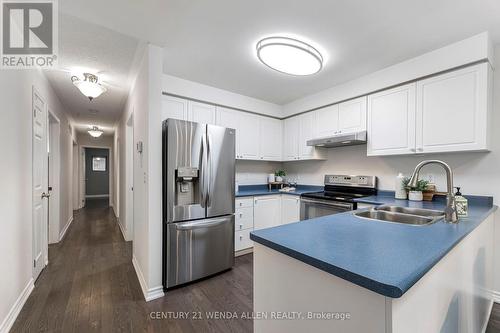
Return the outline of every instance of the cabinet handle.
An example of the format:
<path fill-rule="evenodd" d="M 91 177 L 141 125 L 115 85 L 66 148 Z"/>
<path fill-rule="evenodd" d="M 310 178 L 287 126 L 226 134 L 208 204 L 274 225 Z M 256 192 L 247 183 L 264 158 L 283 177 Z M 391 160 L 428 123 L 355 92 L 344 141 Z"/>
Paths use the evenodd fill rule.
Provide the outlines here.
<path fill-rule="evenodd" d="M 411 148 L 410 151 L 412 152 L 416 152 L 416 149 L 415 148 Z"/>
<path fill-rule="evenodd" d="M 242 218 L 242 213 L 239 213 L 239 217 Z"/>
<path fill-rule="evenodd" d="M 423 152 L 423 148 L 417 148 L 417 151 L 422 152 Z"/>
<path fill-rule="evenodd" d="M 241 231 L 243 225 L 241 224 L 239 224 L 240 228 Z"/>
<path fill-rule="evenodd" d="M 240 201 L 239 206 L 242 206 L 242 202 L 241 203 Z"/>
<path fill-rule="evenodd" d="M 240 235 L 239 237 L 241 241 L 243 239 L 244 238 Z"/>

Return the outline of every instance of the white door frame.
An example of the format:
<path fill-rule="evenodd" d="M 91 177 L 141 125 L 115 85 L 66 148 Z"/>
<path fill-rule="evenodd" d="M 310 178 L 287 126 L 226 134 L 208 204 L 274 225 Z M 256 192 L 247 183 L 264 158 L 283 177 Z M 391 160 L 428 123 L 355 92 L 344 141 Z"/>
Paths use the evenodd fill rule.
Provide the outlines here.
<path fill-rule="evenodd" d="M 82 145 L 78 147 L 85 152 L 85 148 L 107 149 L 108 151 L 109 164 L 108 162 L 109 171 L 108 175 L 109 181 L 108 180 L 109 187 L 109 205 L 112 206 L 113 187 L 114 163 L 114 159 L 113 157 L 114 151 L 112 147 L 104 145 Z M 86 172 L 85 168 L 86 158 L 85 154 L 81 160 L 80 158 L 80 163 L 79 167 L 82 168 L 84 173 L 83 176 L 86 177 L 85 172 Z M 86 182 L 81 192 L 83 193 L 83 200 L 85 200 L 86 192 Z"/>
<path fill-rule="evenodd" d="M 134 182 L 133 184 L 134 174 L 134 153 L 135 149 L 134 140 L 134 128 L 133 124 L 134 120 L 134 114 L 133 110 L 130 116 L 126 123 L 125 130 L 125 193 L 125 211 L 126 235 L 127 241 L 133 240 L 134 214 L 134 194 L 133 190 Z"/>
<path fill-rule="evenodd" d="M 60 204 L 61 200 L 60 191 L 60 183 L 61 185 L 60 176 L 60 160 L 60 119 L 53 113 L 49 106 L 48 111 L 49 122 L 48 120 L 49 160 L 49 184 L 52 188 L 49 200 L 48 231 L 49 229 L 48 238 L 49 245 L 50 244 L 59 242 L 60 216 Z"/>
<path fill-rule="evenodd" d="M 32 106 L 31 110 L 32 120 L 32 200 L 32 256 L 33 262 L 32 271 L 33 279 L 36 280 L 48 262 L 48 237 L 47 233 L 48 227 L 48 198 L 43 198 L 42 194 L 48 193 L 48 153 L 47 136 L 48 110 L 47 105 L 43 97 L 33 85 L 32 90 Z M 41 135 L 41 139 L 37 139 L 35 133 Z M 35 119 L 41 111 L 42 115 Z M 42 132 L 36 132 L 37 130 Z"/>

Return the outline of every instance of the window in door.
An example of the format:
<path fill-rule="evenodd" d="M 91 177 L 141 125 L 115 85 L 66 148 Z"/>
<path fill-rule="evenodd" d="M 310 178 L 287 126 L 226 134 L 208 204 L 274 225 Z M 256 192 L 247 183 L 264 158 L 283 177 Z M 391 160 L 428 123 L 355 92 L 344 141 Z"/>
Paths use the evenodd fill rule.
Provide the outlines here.
<path fill-rule="evenodd" d="M 92 159 L 92 171 L 98 171 L 105 172 L 106 170 L 106 157 L 102 156 L 93 156 Z"/>

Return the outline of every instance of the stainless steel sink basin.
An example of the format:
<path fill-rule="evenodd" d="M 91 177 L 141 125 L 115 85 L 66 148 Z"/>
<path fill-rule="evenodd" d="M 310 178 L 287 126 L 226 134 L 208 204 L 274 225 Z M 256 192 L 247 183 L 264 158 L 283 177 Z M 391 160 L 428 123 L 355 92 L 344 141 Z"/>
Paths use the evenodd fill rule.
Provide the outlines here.
<path fill-rule="evenodd" d="M 445 215 L 444 211 L 433 210 L 427 209 L 415 208 L 396 206 L 385 205 L 376 207 L 375 206 L 375 210 L 391 212 L 399 213 L 429 217 L 441 217 Z"/>
<path fill-rule="evenodd" d="M 361 218 L 378 221 L 420 226 L 429 225 L 444 217 L 444 212 L 440 211 L 423 209 L 394 206 L 380 206 L 367 211 L 355 212 L 354 215 Z"/>

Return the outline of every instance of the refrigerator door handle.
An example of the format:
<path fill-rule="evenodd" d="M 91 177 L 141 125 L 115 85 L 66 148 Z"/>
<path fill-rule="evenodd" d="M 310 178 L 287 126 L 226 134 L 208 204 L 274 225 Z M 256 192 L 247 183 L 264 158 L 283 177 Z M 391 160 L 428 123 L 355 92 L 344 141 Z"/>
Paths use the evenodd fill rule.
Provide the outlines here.
<path fill-rule="evenodd" d="M 212 174 L 212 158 L 211 153 L 212 139 L 210 134 L 207 134 L 207 171 L 208 175 L 207 180 L 207 184 L 206 199 L 207 197 L 206 203 L 207 207 L 211 207 L 211 184 L 213 175 Z"/>
<path fill-rule="evenodd" d="M 199 222 L 192 222 L 176 223 L 174 227 L 178 230 L 191 230 L 217 226 L 228 222 L 227 217 L 226 217 L 222 219 L 213 219 L 209 221 Z"/>
<path fill-rule="evenodd" d="M 206 163 L 207 157 L 206 159 L 207 154 L 206 139 L 206 134 L 203 134 L 201 140 L 201 149 L 200 156 L 201 154 L 200 173 L 200 188 L 201 200 L 200 204 L 202 208 L 206 208 L 207 195 L 206 184 Z"/>

